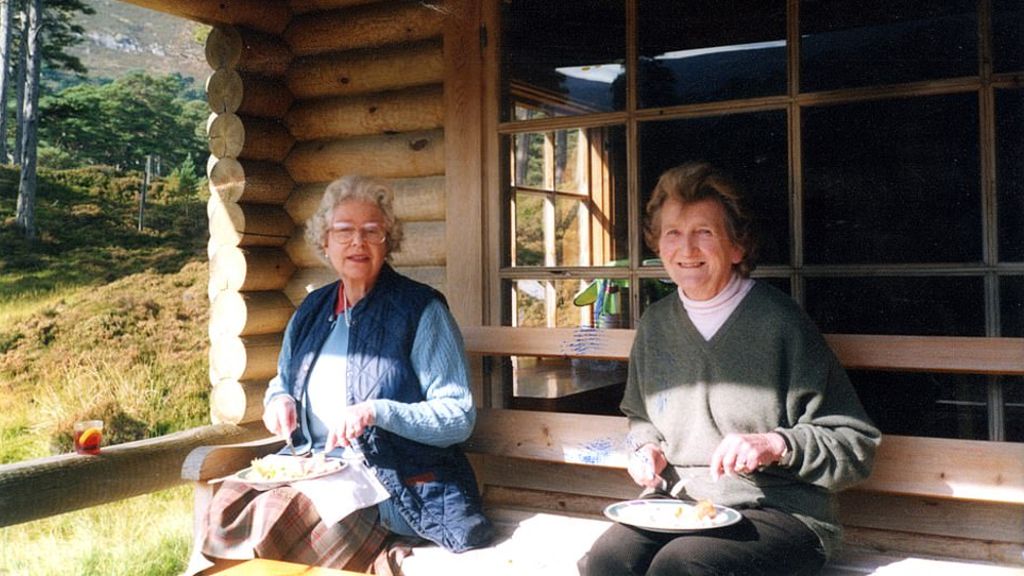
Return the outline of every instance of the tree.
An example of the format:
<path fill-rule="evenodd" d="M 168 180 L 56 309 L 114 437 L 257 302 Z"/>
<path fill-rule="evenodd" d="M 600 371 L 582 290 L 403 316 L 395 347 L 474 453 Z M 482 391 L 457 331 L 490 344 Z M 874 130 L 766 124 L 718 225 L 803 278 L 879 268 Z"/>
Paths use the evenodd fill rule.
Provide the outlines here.
<path fill-rule="evenodd" d="M 16 221 L 24 236 L 30 240 L 35 239 L 35 229 L 36 169 L 38 106 L 41 56 L 42 0 L 29 0 L 26 53 L 26 81 L 24 93 L 23 110 L 24 125 L 23 134 L 20 181 L 16 212 Z"/>
<path fill-rule="evenodd" d="M 8 100 L 10 76 L 8 72 L 11 59 L 12 17 L 12 0 L 0 0 L 0 162 L 7 162 L 7 143 L 6 139 L 8 120 L 8 112 L 6 104 Z"/>

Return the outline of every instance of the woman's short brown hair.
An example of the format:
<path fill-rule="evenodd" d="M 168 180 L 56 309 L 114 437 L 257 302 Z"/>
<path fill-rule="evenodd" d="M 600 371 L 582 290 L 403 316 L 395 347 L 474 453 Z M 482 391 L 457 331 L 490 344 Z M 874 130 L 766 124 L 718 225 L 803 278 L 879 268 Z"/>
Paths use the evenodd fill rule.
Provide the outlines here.
<path fill-rule="evenodd" d="M 733 243 L 743 249 L 744 259 L 735 267 L 742 276 L 747 277 L 756 267 L 757 246 L 752 224 L 752 219 L 745 204 L 745 198 L 739 187 L 728 175 L 705 162 L 689 162 L 662 172 L 646 206 L 644 226 L 644 238 L 649 247 L 657 253 L 661 229 L 661 210 L 667 200 L 674 199 L 685 205 L 705 200 L 716 201 L 723 209 L 727 231 Z"/>

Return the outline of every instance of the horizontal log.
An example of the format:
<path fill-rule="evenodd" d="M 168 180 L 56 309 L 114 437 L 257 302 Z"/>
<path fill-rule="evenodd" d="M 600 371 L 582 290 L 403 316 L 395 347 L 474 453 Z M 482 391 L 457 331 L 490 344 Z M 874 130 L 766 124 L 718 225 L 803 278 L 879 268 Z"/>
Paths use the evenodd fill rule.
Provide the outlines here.
<path fill-rule="evenodd" d="M 301 100 L 337 96 L 346 96 L 428 85 L 441 84 L 444 78 L 444 61 L 441 44 L 429 42 L 400 48 L 381 49 L 370 53 L 358 53 L 297 58 L 292 63 L 286 75 L 288 87 L 294 97 Z"/>
<path fill-rule="evenodd" d="M 211 382 L 215 387 L 224 380 L 249 380 L 266 382 L 276 374 L 278 356 L 280 352 L 283 333 L 273 333 L 241 337 L 229 337 L 223 336 L 211 341 L 209 354 Z"/>
<path fill-rule="evenodd" d="M 263 399 L 267 386 L 267 380 L 240 382 L 232 380 L 224 380 L 215 384 L 211 392 L 211 408 L 212 420 L 216 423 L 239 424 L 250 424 L 262 426 Z"/>
<path fill-rule="evenodd" d="M 286 445 L 282 439 L 270 436 L 260 422 L 244 425 L 256 434 L 262 429 L 263 437 L 251 441 L 201 447 L 190 452 L 182 467 L 181 473 L 182 479 L 203 484 L 211 480 L 218 479 L 234 473 L 250 465 L 251 460 L 275 452 Z"/>
<path fill-rule="evenodd" d="M 221 202 L 243 202 L 253 204 L 264 204 L 283 205 L 289 198 L 294 184 L 283 165 L 276 163 L 251 160 L 240 160 L 233 158 L 219 158 L 212 156 L 208 160 L 207 171 L 210 184 L 211 194 L 216 196 Z"/>
<path fill-rule="evenodd" d="M 290 301 L 296 306 L 312 291 L 338 279 L 336 273 L 325 266 L 307 268 L 299 268 L 289 281 L 283 291 Z M 420 282 L 427 284 L 444 293 L 445 289 L 445 267 L 395 267 L 398 272 Z"/>
<path fill-rule="evenodd" d="M 302 14 L 310 12 L 328 10 L 382 2 L 386 0 L 289 0 L 288 4 L 291 11 L 295 14 Z"/>
<path fill-rule="evenodd" d="M 394 209 L 397 218 L 403 222 L 411 222 L 425 220 L 445 220 L 445 176 L 430 176 L 419 178 L 410 178 L 388 179 L 388 183 L 394 192 Z M 285 205 L 285 209 L 296 223 L 305 223 L 313 214 L 317 208 L 326 187 L 325 182 L 300 186 L 295 188 Z"/>
<path fill-rule="evenodd" d="M 211 196 L 217 196 L 222 202 L 237 202 L 243 195 L 246 185 L 246 174 L 242 165 L 235 157 L 221 157 L 210 155 L 207 162 L 207 174 L 210 188 Z"/>
<path fill-rule="evenodd" d="M 435 129 L 443 127 L 444 115 L 443 91 L 440 85 L 391 92 L 299 102 L 285 116 L 285 122 L 294 138 L 301 141 Z"/>
<path fill-rule="evenodd" d="M 441 37 L 443 29 L 444 16 L 441 12 L 419 2 L 390 2 L 369 5 L 344 10 L 320 11 L 294 17 L 282 36 L 294 55 L 301 56 L 399 44 Z"/>
<path fill-rule="evenodd" d="M 242 101 L 243 88 L 242 79 L 238 72 L 232 68 L 218 68 L 207 79 L 205 87 L 207 102 L 211 110 L 216 114 L 237 113 L 238 108 Z"/>
<path fill-rule="evenodd" d="M 0 466 L 0 526 L 9 526 L 166 489 L 183 483 L 180 473 L 188 453 L 200 446 L 252 440 L 260 435 L 251 428 L 228 425 L 200 427 L 155 438 L 131 442 L 102 448 L 98 456 L 66 454 L 8 464 Z"/>
<path fill-rule="evenodd" d="M 232 113 L 217 114 L 212 112 L 208 118 L 206 127 L 209 149 L 212 155 L 219 158 L 236 158 L 242 150 L 245 143 L 245 128 L 240 117 Z"/>
<path fill-rule="evenodd" d="M 244 127 L 244 142 L 243 147 L 237 155 L 241 159 L 273 162 L 280 163 L 287 157 L 295 142 L 295 140 L 281 120 L 247 116 L 240 117 Z"/>
<path fill-rule="evenodd" d="M 398 267 L 444 266 L 446 257 L 445 221 L 422 221 L 420 222 L 409 222 L 404 225 L 404 237 L 400 250 L 391 254 L 393 264 Z M 285 245 L 285 250 L 297 267 L 313 267 L 321 264 L 317 251 L 304 240 L 304 228 L 299 227 Z"/>
<path fill-rule="evenodd" d="M 269 2 L 265 0 L 224 0 L 213 2 L 206 0 L 124 0 L 129 3 L 161 12 L 212 25 L 237 25 L 272 33 L 282 33 L 292 18 L 289 8 L 281 2 Z"/>
<path fill-rule="evenodd" d="M 1019 543 L 1009 543 L 982 539 L 984 534 L 976 535 L 965 532 L 953 537 L 932 535 L 883 529 L 874 529 L 855 526 L 844 526 L 844 547 L 870 551 L 869 555 L 879 551 L 887 554 L 910 555 L 914 557 L 956 558 L 1000 564 L 1004 566 L 1018 566 L 1024 563 L 1024 549 Z M 939 506 L 935 513 L 944 515 L 948 524 L 956 525 L 959 512 L 946 506 Z M 980 565 L 965 567 L 962 573 L 982 574 L 991 570 L 993 575 L 1006 573 L 1009 568 L 986 567 L 990 569 L 979 572 Z M 848 574 L 885 574 L 885 567 L 875 572 L 869 564 L 868 570 L 857 570 Z M 916 571 L 908 566 L 905 574 L 924 574 L 932 567 L 918 566 Z M 942 573 L 942 569 L 930 571 L 933 575 Z M 852 551 L 843 553 L 841 558 L 851 555 Z M 1006 512 L 1020 514 L 1019 510 Z M 891 517 L 885 509 L 886 518 Z M 944 571 L 952 576 L 953 571 Z M 841 504 L 840 511 L 845 509 Z"/>
<path fill-rule="evenodd" d="M 251 73 L 241 72 L 239 74 L 242 84 L 241 99 L 238 106 L 238 114 L 245 116 L 251 116 L 265 118 L 283 118 L 293 104 L 294 99 L 282 78 L 273 78 Z"/>
<path fill-rule="evenodd" d="M 295 271 L 295 267 L 285 252 L 279 248 L 245 248 L 219 245 L 210 262 L 210 275 L 209 290 L 211 303 L 218 293 L 225 290 L 230 290 L 246 292 L 257 291 L 282 290 L 287 284 L 289 279 Z"/>
<path fill-rule="evenodd" d="M 210 32 L 205 47 L 206 60 L 212 69 L 229 68 L 274 77 L 284 76 L 294 58 L 287 46 L 279 37 L 245 28 L 230 26 L 216 26 Z"/>
<path fill-rule="evenodd" d="M 283 292 L 276 291 L 243 292 L 223 291 L 218 294 L 211 304 L 210 310 L 209 333 L 211 341 L 223 337 L 238 337 L 283 332 L 295 309 Z"/>
<path fill-rule="evenodd" d="M 282 246 L 289 240 L 295 227 L 293 222 L 283 207 L 274 205 L 225 202 L 220 201 L 216 195 L 210 195 L 208 214 L 211 238 L 219 244 L 230 246 Z"/>
<path fill-rule="evenodd" d="M 444 172 L 444 137 L 442 131 L 435 131 L 407 133 L 395 135 L 363 137 L 333 141 L 300 143 L 296 145 L 284 162 L 294 182 L 301 184 L 331 181 L 344 175 L 358 173 L 368 176 L 387 178 L 406 178 L 438 175 Z"/>

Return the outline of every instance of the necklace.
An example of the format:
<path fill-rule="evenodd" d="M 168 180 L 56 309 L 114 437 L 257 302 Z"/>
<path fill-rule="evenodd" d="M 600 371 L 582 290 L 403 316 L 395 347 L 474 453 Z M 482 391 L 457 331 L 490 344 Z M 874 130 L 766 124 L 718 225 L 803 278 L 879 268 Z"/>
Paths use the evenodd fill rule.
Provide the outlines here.
<path fill-rule="evenodd" d="M 343 310 L 343 314 L 346 327 L 351 327 L 351 322 L 350 317 L 351 309 L 348 302 L 346 290 L 342 286 Z"/>

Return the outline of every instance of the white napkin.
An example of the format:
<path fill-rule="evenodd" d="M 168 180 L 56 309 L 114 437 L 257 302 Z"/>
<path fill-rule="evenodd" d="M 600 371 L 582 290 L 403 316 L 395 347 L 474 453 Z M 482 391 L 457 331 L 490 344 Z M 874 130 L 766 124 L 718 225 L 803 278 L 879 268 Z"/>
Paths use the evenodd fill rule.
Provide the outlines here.
<path fill-rule="evenodd" d="M 318 478 L 293 482 L 291 485 L 311 500 L 321 518 L 327 526 L 331 526 L 355 511 L 376 504 L 389 498 L 389 492 L 377 479 L 373 472 L 366 467 L 361 459 L 346 460 L 347 465 L 339 472 Z"/>

